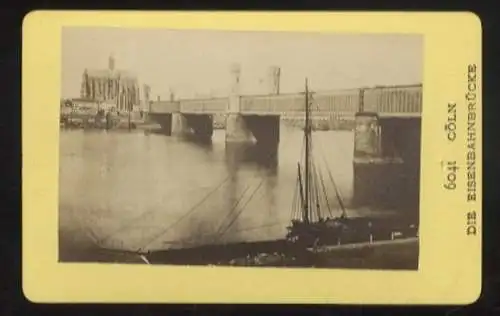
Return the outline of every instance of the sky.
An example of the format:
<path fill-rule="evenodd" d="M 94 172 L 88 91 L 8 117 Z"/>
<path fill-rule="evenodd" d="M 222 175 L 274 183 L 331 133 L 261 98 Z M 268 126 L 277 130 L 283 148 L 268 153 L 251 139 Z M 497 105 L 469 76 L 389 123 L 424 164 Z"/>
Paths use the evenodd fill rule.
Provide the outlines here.
<path fill-rule="evenodd" d="M 152 98 L 168 99 L 171 90 L 177 98 L 190 98 L 210 95 L 216 97 L 228 95 L 230 85 L 230 66 L 235 63 L 240 64 L 241 70 L 241 94 L 262 94 L 268 92 L 268 69 L 272 66 L 281 67 L 280 93 L 294 93 L 304 91 L 304 78 L 308 78 L 310 89 L 314 91 L 358 88 L 363 86 L 413 84 L 422 83 L 423 57 L 423 39 L 421 35 L 381 34 L 290 33 L 286 32 L 243 32 L 194 30 L 144 29 L 71 27 L 62 30 L 62 98 L 79 97 L 83 69 L 107 69 L 109 55 L 114 55 L 116 69 L 126 70 L 136 74 L 141 84 L 150 84 Z"/>

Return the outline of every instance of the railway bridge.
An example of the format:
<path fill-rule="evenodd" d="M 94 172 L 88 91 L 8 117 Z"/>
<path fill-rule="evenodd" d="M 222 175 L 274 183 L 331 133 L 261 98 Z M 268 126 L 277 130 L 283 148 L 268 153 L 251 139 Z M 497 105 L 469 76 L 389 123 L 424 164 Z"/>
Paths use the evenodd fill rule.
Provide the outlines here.
<path fill-rule="evenodd" d="M 213 124 L 214 116 L 225 116 L 226 142 L 246 142 L 252 140 L 259 142 L 279 142 L 280 120 L 304 120 L 304 93 L 291 94 L 239 95 L 234 93 L 225 98 L 156 101 L 150 102 L 149 117 L 160 124 L 166 135 L 178 136 L 190 134 L 203 138 L 211 138 L 213 131 Z M 311 92 L 311 120 L 355 121 L 356 112 L 371 112 L 377 114 L 381 123 L 382 129 L 390 130 L 396 121 L 403 122 L 420 118 L 422 105 L 422 87 L 418 85 L 412 86 L 400 86 L 365 88 L 346 90 L 318 92 Z"/>
<path fill-rule="evenodd" d="M 353 175 L 353 204 L 358 206 L 369 205 L 408 210 L 412 214 L 418 214 L 422 99 L 422 85 L 407 85 L 405 86 L 385 86 L 334 91 L 311 92 L 311 120 L 321 119 L 353 122 L 354 132 Z M 279 94 L 279 81 L 274 83 L 271 92 L 265 95 L 241 95 L 239 91 L 239 68 L 233 68 L 231 91 L 228 97 L 222 98 L 161 101 L 150 102 L 149 117 L 160 124 L 165 134 L 174 136 L 191 135 L 201 138 L 210 139 L 213 133 L 213 121 L 215 115 L 225 117 L 226 143 L 243 143 L 255 141 L 269 145 L 278 145 L 280 137 L 280 120 L 304 121 L 305 113 L 305 93 L 287 94 Z"/>
<path fill-rule="evenodd" d="M 358 206 L 373 205 L 388 208 L 405 208 L 412 214 L 418 213 L 419 192 L 422 94 L 422 86 L 395 86 L 387 87 L 363 88 L 352 90 L 312 93 L 311 119 L 319 119 L 352 121 L 355 128 L 353 167 L 353 204 Z M 213 131 L 213 115 L 225 115 L 226 143 L 255 141 L 273 146 L 278 144 L 280 136 L 280 121 L 289 119 L 304 122 L 304 94 L 273 94 L 248 96 L 232 95 L 226 98 L 152 102 L 150 114 L 151 118 L 161 124 L 162 128 L 167 135 L 183 135 L 190 134 L 202 138 L 211 138 Z"/>

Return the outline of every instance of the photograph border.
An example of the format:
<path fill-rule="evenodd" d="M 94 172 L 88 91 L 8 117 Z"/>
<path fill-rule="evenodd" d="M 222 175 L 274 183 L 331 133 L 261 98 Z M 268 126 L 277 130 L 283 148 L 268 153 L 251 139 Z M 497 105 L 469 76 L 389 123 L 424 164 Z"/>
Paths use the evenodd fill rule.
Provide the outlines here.
<path fill-rule="evenodd" d="M 381 304 L 385 303 L 440 304 L 470 303 L 478 298 L 481 290 L 481 253 L 480 218 L 477 223 L 478 235 L 467 235 L 468 213 L 473 209 L 481 219 L 482 133 L 479 125 L 476 132 L 476 152 L 477 202 L 467 202 L 466 185 L 467 107 L 466 102 L 468 65 L 477 65 L 477 85 L 481 87 L 481 22 L 473 13 L 331 13 L 181 12 L 65 12 L 33 11 L 25 17 L 23 25 L 23 106 L 23 290 L 26 297 L 33 302 L 161 302 L 184 303 L 350 303 Z M 59 130 L 57 125 L 60 95 L 61 65 L 61 29 L 66 26 L 191 29 L 260 31 L 423 34 L 424 50 L 420 201 L 420 250 L 418 271 L 379 271 L 336 269 L 317 269 L 194 267 L 74 263 L 58 263 L 58 194 Z M 446 176 L 442 162 L 456 160 L 464 169 L 458 175 L 460 182 L 456 190 L 448 191 L 443 186 Z M 450 144 L 445 131 L 449 102 L 457 102 L 457 140 Z M 477 89 L 477 122 L 481 122 L 481 90 Z"/>

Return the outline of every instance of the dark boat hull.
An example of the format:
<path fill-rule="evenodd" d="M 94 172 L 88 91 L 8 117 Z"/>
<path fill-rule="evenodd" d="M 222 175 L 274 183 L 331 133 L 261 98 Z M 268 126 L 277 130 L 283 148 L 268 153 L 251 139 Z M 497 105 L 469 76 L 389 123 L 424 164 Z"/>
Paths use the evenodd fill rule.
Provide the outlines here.
<path fill-rule="evenodd" d="M 414 220 L 404 218 L 397 216 L 379 218 L 369 217 L 347 218 L 338 218 L 321 222 L 307 223 L 295 221 L 289 228 L 289 232 L 287 238 L 294 241 L 304 247 L 310 247 L 314 245 L 350 244 L 366 242 L 372 242 L 378 240 L 392 240 L 395 236 L 404 237 L 413 237 L 417 235 L 417 226 Z"/>
<path fill-rule="evenodd" d="M 307 249 L 310 247 L 348 245 L 364 243 L 375 243 L 379 241 L 390 241 L 396 238 L 411 238 L 417 235 L 416 225 L 412 224 L 412 220 L 405 220 L 399 217 L 379 218 L 357 218 L 341 219 L 349 229 L 327 228 L 323 225 L 307 224 L 305 234 L 303 228 L 295 227 L 296 231 L 291 230 L 293 236 L 295 232 L 298 239 L 288 238 L 283 239 L 249 242 L 203 245 L 186 248 L 161 250 L 149 252 L 145 255 L 151 264 L 198 265 L 254 265 L 250 259 L 266 255 L 271 263 L 270 265 L 289 265 L 310 266 L 319 259 Z M 257 265 L 267 265 L 261 262 Z"/>
<path fill-rule="evenodd" d="M 419 240 L 415 237 L 402 239 L 369 243 L 364 243 L 345 245 L 332 247 L 328 246 L 313 250 L 309 250 L 313 253 L 311 260 L 316 268 L 338 268 L 361 269 L 371 269 L 412 270 L 418 270 L 419 262 Z"/>
<path fill-rule="evenodd" d="M 204 266 L 208 265 L 249 267 L 253 266 L 268 267 L 290 267 L 305 268 L 309 267 L 324 268 L 367 269 L 390 269 L 413 270 L 418 269 L 419 244 L 415 237 L 410 239 L 358 244 L 326 248 L 316 250 L 299 248 L 288 245 L 282 240 L 253 243 L 227 245 L 216 250 L 217 246 L 206 246 L 189 249 L 160 251 L 144 255 L 150 264 L 165 265 L 179 265 Z"/>
<path fill-rule="evenodd" d="M 124 263 L 135 264 L 208 266 L 206 265 L 229 266 L 246 266 L 304 268 L 310 267 L 323 268 L 368 269 L 395 269 L 414 270 L 418 269 L 419 242 L 417 238 L 408 238 L 399 240 L 368 243 L 351 244 L 336 246 L 323 246 L 313 249 L 300 248 L 295 245 L 287 244 L 285 240 L 278 240 L 258 242 L 240 243 L 228 245 L 217 245 L 203 246 L 186 249 L 175 249 L 156 251 L 142 254 L 120 250 L 104 249 L 89 249 L 86 255 L 68 261 L 75 262 Z"/>
<path fill-rule="evenodd" d="M 327 245 L 316 248 L 306 248 L 299 244 L 295 244 L 282 240 L 228 244 L 224 245 L 210 245 L 181 249 L 173 249 L 151 252 L 143 255 L 149 264 L 175 265 L 207 265 L 240 266 L 328 267 L 333 268 L 389 268 L 414 269 L 418 264 L 418 239 L 414 237 L 401 240 L 389 240 L 341 245 Z"/>
<path fill-rule="evenodd" d="M 153 251 L 145 255 L 151 264 L 172 264 L 191 265 L 224 264 L 230 264 L 231 260 L 238 258 L 245 258 L 249 256 L 255 256 L 261 253 L 270 253 L 270 254 L 287 252 L 288 248 L 287 242 L 283 239 L 277 240 L 234 243 L 229 244 L 209 245 L 204 245 L 188 248 Z"/>

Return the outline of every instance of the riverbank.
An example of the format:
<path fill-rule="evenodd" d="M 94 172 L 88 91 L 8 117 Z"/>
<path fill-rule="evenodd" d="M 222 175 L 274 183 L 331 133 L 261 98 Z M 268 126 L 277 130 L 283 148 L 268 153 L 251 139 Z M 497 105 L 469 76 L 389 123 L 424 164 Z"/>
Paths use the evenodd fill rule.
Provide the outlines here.
<path fill-rule="evenodd" d="M 70 118 L 60 121 L 60 129 L 116 129 L 120 130 L 139 129 L 150 129 L 161 128 L 159 124 L 146 121 L 142 119 L 130 119 L 130 120 L 126 117 L 114 117 L 109 121 L 104 118 L 96 118 L 91 117 L 87 118 Z"/>
<path fill-rule="evenodd" d="M 322 249 L 297 252 L 293 255 L 275 251 L 259 253 L 253 256 L 235 258 L 234 254 L 227 249 L 224 257 L 231 257 L 235 259 L 208 262 L 203 253 L 192 253 L 187 257 L 173 252 L 169 254 L 163 253 L 142 254 L 126 251 L 101 248 L 88 242 L 84 244 L 80 242 L 68 243 L 68 236 L 60 237 L 59 262 L 89 262 L 110 263 L 197 266 L 232 266 L 255 267 L 314 268 L 367 269 L 388 270 L 417 270 L 419 265 L 419 243 L 418 238 L 410 238 L 390 241 L 347 245 Z"/>

